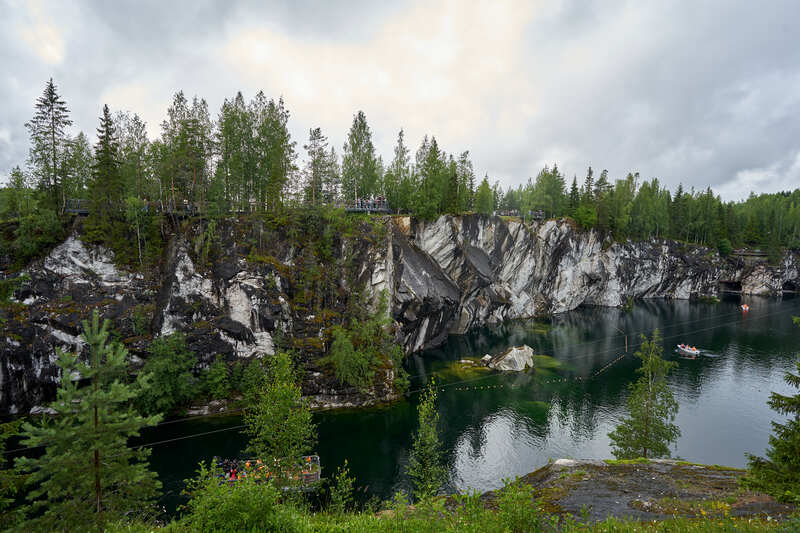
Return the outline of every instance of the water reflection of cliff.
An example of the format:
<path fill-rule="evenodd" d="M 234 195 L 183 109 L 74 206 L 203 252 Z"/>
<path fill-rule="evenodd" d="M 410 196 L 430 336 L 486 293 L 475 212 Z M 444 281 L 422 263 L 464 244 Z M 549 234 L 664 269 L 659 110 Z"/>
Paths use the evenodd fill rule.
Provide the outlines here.
<path fill-rule="evenodd" d="M 737 299 L 713 305 L 683 301 L 638 301 L 632 310 L 585 307 L 553 318 L 548 332 L 532 323 L 523 321 L 508 323 L 454 337 L 441 349 L 425 353 L 419 364 L 428 366 L 465 357 L 498 353 L 514 345 L 529 344 L 537 353 L 551 355 L 565 365 L 554 374 L 561 382 L 549 375 L 533 373 L 518 387 L 481 388 L 441 394 L 440 412 L 445 423 L 454 487 L 496 487 L 500 476 L 517 474 L 543 464 L 549 458 L 563 455 L 608 457 L 607 432 L 624 413 L 629 384 L 635 380 L 638 362 L 632 355 L 638 348 L 641 336 L 659 328 L 664 339 L 664 356 L 680 364 L 670 377 L 670 383 L 686 413 L 679 415 L 685 426 L 681 445 L 689 457 L 708 451 L 707 442 L 720 443 L 713 440 L 739 426 L 736 403 L 741 399 L 749 404 L 747 415 L 768 429 L 769 410 L 762 396 L 767 394 L 752 383 L 776 383 L 800 349 L 800 337 L 791 324 L 791 314 L 800 314 L 800 302 L 755 298 L 750 301 L 751 312 L 743 315 Z M 692 360 L 679 359 L 673 348 L 678 342 L 687 342 L 707 351 L 709 355 Z M 627 333 L 629 355 L 596 378 L 587 379 L 624 352 Z M 510 385 L 521 376 L 497 375 L 490 383 Z M 729 463 L 742 464 L 743 450 L 731 450 Z M 757 440 L 740 446 L 745 450 L 759 452 Z M 754 392 L 748 396 L 737 389 L 750 387 Z M 706 426 L 721 426 L 709 435 Z"/>

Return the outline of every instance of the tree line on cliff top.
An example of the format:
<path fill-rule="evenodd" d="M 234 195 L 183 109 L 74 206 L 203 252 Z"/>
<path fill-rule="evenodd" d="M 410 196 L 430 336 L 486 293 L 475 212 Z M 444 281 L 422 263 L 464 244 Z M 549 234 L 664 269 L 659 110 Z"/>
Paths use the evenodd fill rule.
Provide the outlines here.
<path fill-rule="evenodd" d="M 260 92 L 248 102 L 241 93 L 224 101 L 214 120 L 204 99 L 176 92 L 161 125 L 161 138 L 148 139 L 145 122 L 136 114 L 102 108 L 95 147 L 83 132 L 71 137 L 66 131 L 72 125 L 69 110 L 51 78 L 35 105 L 34 117 L 27 123 L 31 142 L 28 161 L 12 169 L 9 182 L 0 195 L 0 219 L 25 218 L 47 211 L 62 215 L 70 198 L 88 199 L 90 208 L 89 231 L 100 240 L 136 238 L 140 262 L 153 229 L 154 206 L 162 210 L 201 210 L 208 216 L 230 212 L 272 212 L 294 207 L 348 206 L 369 199 L 385 198 L 392 211 L 432 219 L 441 214 L 473 212 L 514 214 L 526 219 L 541 214 L 549 218 L 571 216 L 582 228 L 596 228 L 618 239 L 667 238 L 716 247 L 725 255 L 735 246 L 764 247 L 777 259 L 781 247 L 800 248 L 800 191 L 754 195 L 741 202 L 723 202 L 710 188 L 668 191 L 656 178 L 645 180 L 636 172 L 615 180 L 604 170 L 597 175 L 590 166 L 581 181 L 574 175 L 570 184 L 556 164 L 544 167 L 524 184 L 504 190 L 497 181 L 492 185 L 487 174 L 478 184 L 469 151 L 448 154 L 433 136 L 425 136 L 413 156 L 400 129 L 390 162 L 377 154 L 365 113 L 356 112 L 340 156 L 319 127 L 311 129 L 307 140 L 300 149 L 288 130 L 289 112 L 282 98 L 275 100 Z"/>

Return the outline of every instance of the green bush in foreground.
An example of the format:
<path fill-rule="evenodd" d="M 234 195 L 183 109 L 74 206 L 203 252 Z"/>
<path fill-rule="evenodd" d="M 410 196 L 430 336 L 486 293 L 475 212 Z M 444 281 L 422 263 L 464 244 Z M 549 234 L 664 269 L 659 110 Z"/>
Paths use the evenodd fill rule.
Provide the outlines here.
<path fill-rule="evenodd" d="M 197 478 L 187 481 L 186 493 L 190 496 L 190 500 L 184 507 L 185 514 L 183 518 L 169 525 L 168 531 L 215 532 L 230 532 L 271 531 L 292 532 L 309 531 L 309 517 L 291 506 L 280 503 L 280 491 L 271 483 L 259 483 L 253 478 L 245 478 L 233 483 L 223 482 L 219 470 L 201 463 L 199 469 Z"/>

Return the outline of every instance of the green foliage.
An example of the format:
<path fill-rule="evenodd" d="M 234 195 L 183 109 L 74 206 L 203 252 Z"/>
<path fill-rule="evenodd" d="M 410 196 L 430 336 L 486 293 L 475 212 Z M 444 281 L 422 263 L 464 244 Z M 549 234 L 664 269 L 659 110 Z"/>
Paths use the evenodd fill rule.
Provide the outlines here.
<path fill-rule="evenodd" d="M 358 198 L 368 198 L 379 193 L 378 184 L 380 178 L 379 167 L 372 139 L 372 134 L 363 111 L 358 111 L 354 118 L 343 148 L 342 165 L 342 194 L 346 202 L 352 203 Z"/>
<path fill-rule="evenodd" d="M 407 374 L 402 367 L 403 353 L 401 348 L 394 344 L 389 328 L 391 321 L 388 315 L 388 296 L 385 290 L 380 296 L 376 312 L 371 316 L 362 316 L 358 313 L 351 319 L 348 329 L 337 325 L 332 328 L 333 341 L 329 354 L 321 360 L 332 364 L 337 378 L 341 382 L 358 388 L 363 392 L 373 385 L 377 369 L 391 366 L 394 373 L 394 386 L 401 391 L 406 389 L 408 385 Z"/>
<path fill-rule="evenodd" d="M 20 167 L 17 166 L 11 169 L 8 186 L 4 189 L 0 189 L 0 220 L 14 219 L 30 215 L 33 211 L 35 202 L 34 199 L 34 192 L 29 186 L 27 177 Z"/>
<path fill-rule="evenodd" d="M 337 468 L 337 472 L 329 483 L 330 503 L 327 511 L 334 514 L 342 515 L 352 508 L 353 502 L 354 482 L 356 481 L 350 475 L 347 459 L 345 459 L 344 464 Z"/>
<path fill-rule="evenodd" d="M 22 420 L 17 421 L 0 424 L 0 528 L 5 530 L 17 523 L 23 518 L 17 510 L 12 508 L 15 497 L 24 482 L 24 477 L 9 467 L 5 453 L 6 441 L 10 438 L 18 434 Z"/>
<path fill-rule="evenodd" d="M 15 233 L 15 239 L 12 244 L 13 255 L 18 265 L 23 265 L 47 252 L 51 247 L 61 242 L 65 237 L 65 230 L 60 219 L 53 210 L 41 208 L 32 215 L 22 218 Z"/>
<path fill-rule="evenodd" d="M 278 353 L 271 361 L 266 385 L 254 395 L 253 401 L 244 413 L 245 433 L 250 437 L 246 451 L 254 457 L 267 461 L 271 459 L 284 459 L 293 460 L 310 450 L 316 441 L 316 428 L 312 422 L 311 414 L 302 397 L 301 389 L 296 382 L 291 360 L 287 353 Z"/>
<path fill-rule="evenodd" d="M 263 390 L 267 383 L 267 375 L 261 359 L 252 359 L 243 370 L 241 379 L 239 385 L 239 389 L 246 399 L 248 404 L 254 402 L 258 397 L 259 393 Z"/>
<path fill-rule="evenodd" d="M 419 427 L 414 437 L 406 472 L 411 479 L 414 487 L 414 494 L 420 501 L 435 496 L 446 481 L 447 472 L 443 462 L 441 446 L 438 429 L 439 415 L 436 407 L 437 391 L 432 381 L 422 395 L 417 409 Z"/>
<path fill-rule="evenodd" d="M 154 304 L 139 304 L 132 309 L 131 316 L 131 321 L 133 330 L 136 335 L 144 335 L 149 331 L 151 322 L 153 318 Z"/>
<path fill-rule="evenodd" d="M 205 229 L 196 237 L 194 245 L 194 250 L 200 261 L 203 263 L 207 262 L 215 245 L 218 241 L 216 221 L 212 219 L 207 223 Z"/>
<path fill-rule="evenodd" d="M 254 477 L 246 477 L 234 483 L 225 483 L 220 481 L 220 471 L 201 462 L 196 478 L 188 480 L 186 492 L 190 498 L 183 508 L 184 516 L 175 526 L 175 530 L 201 533 L 212 532 L 237 532 L 276 531 L 289 533 L 296 531 L 308 531 L 308 517 L 286 504 L 281 504 L 280 491 L 271 483 L 258 483 Z"/>
<path fill-rule="evenodd" d="M 147 384 L 141 391 L 136 402 L 141 412 L 148 414 L 169 413 L 175 409 L 182 406 L 194 396 L 196 388 L 195 380 L 192 375 L 191 371 L 197 361 L 193 353 L 187 349 L 184 335 L 178 332 L 174 334 L 158 338 L 150 346 L 150 353 L 142 372 L 150 377 Z"/>
<path fill-rule="evenodd" d="M 678 409 L 678 405 L 666 382 L 666 374 L 678 364 L 661 359 L 662 350 L 660 333 L 656 330 L 650 340 L 643 336 L 640 350 L 635 353 L 636 357 L 642 360 L 642 365 L 637 371 L 640 376 L 636 383 L 630 385 L 631 394 L 627 402 L 629 415 L 608 435 L 613 444 L 612 452 L 617 459 L 652 458 L 669 456 L 669 446 L 680 434 L 679 428 L 673 422 Z"/>
<path fill-rule="evenodd" d="M 733 250 L 733 247 L 729 239 L 725 238 L 721 238 L 718 243 L 718 251 L 721 257 L 728 257 Z"/>
<path fill-rule="evenodd" d="M 590 229 L 595 227 L 598 219 L 596 209 L 592 206 L 581 204 L 576 210 L 574 216 L 575 221 L 584 229 Z"/>
<path fill-rule="evenodd" d="M 65 203 L 65 177 L 68 140 L 65 130 L 72 124 L 66 104 L 59 94 L 52 78 L 46 84 L 42 96 L 37 99 L 35 106 L 36 112 L 32 119 L 24 125 L 29 131 L 31 144 L 28 162 L 38 187 L 44 194 L 43 200 L 46 208 L 60 213 Z"/>
<path fill-rule="evenodd" d="M 63 378 L 57 393 L 57 400 L 51 404 L 58 416 L 44 419 L 38 424 L 26 423 L 22 425 L 23 447 L 44 447 L 44 455 L 36 458 L 23 457 L 17 460 L 17 467 L 27 475 L 28 499 L 31 503 L 27 510 L 30 516 L 25 528 L 53 531 L 82 531 L 90 529 L 101 529 L 106 522 L 121 520 L 130 513 L 146 514 L 150 509 L 161 485 L 154 474 L 148 470 L 146 460 L 151 450 L 144 448 L 128 448 L 128 439 L 139 436 L 141 428 L 158 423 L 159 416 L 142 417 L 132 409 L 131 402 L 137 395 L 136 386 L 125 383 L 127 352 L 120 344 L 107 343 L 109 322 L 99 325 L 99 315 L 95 309 L 91 322 L 84 321 L 83 339 L 89 344 L 89 365 L 81 363 L 75 355 L 60 353 L 58 362 Z M 82 387 L 75 378 L 79 375 L 88 384 Z"/>
<path fill-rule="evenodd" d="M 494 209 L 494 203 L 491 190 L 488 181 L 488 177 L 484 177 L 477 189 L 475 196 L 475 211 L 484 214 L 491 214 Z"/>
<path fill-rule="evenodd" d="M 332 331 L 333 341 L 328 358 L 333 364 L 335 373 L 340 382 L 365 390 L 371 385 L 374 372 L 372 368 L 372 357 L 364 351 L 355 349 L 347 330 L 339 326 L 335 326 Z"/>
<path fill-rule="evenodd" d="M 90 203 L 90 213 L 85 224 L 87 238 L 93 242 L 100 242 L 121 240 L 120 229 L 117 223 L 125 215 L 124 194 L 124 185 L 120 169 L 120 161 L 119 144 L 116 129 L 109 108 L 105 104 L 100 122 L 100 126 L 97 130 L 98 141 L 95 147 L 95 157 L 92 169 L 92 178 L 89 184 L 88 191 Z"/>
<path fill-rule="evenodd" d="M 770 494 L 780 501 L 796 503 L 800 503 L 800 393 L 790 396 L 779 394 L 773 391 L 768 402 L 769 406 L 783 416 L 789 416 L 785 423 L 772 422 L 773 433 L 769 439 L 769 447 L 764 458 L 748 454 L 748 473 L 741 481 L 744 486 Z M 800 389 L 800 359 L 796 364 L 796 375 L 788 371 L 784 376 L 785 382 L 793 387 Z M 800 326 L 800 318 L 794 317 L 794 323 Z"/>
<path fill-rule="evenodd" d="M 11 297 L 21 284 L 30 280 L 30 276 L 27 274 L 23 274 L 16 277 L 11 277 L 4 279 L 0 279 L 0 303 L 9 301 Z"/>
<path fill-rule="evenodd" d="M 210 365 L 208 370 L 203 374 L 202 381 L 202 390 L 210 399 L 225 399 L 229 397 L 231 391 L 230 374 L 230 370 L 227 364 L 221 356 L 217 355 L 214 362 Z"/>

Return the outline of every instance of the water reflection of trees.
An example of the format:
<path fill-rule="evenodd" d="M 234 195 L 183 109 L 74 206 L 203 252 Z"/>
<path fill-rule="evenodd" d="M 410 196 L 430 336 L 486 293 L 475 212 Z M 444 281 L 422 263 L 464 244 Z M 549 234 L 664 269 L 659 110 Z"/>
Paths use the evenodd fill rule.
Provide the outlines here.
<path fill-rule="evenodd" d="M 665 339 L 665 358 L 679 361 L 679 367 L 670 377 L 670 383 L 678 389 L 680 402 L 699 401 L 707 384 L 718 382 L 726 373 L 741 376 L 782 371 L 800 349 L 800 340 L 791 325 L 791 315 L 800 312 L 774 299 L 753 299 L 749 316 L 741 314 L 738 301 L 725 301 L 715 306 L 695 302 L 658 300 L 637 302 L 631 312 L 597 307 L 587 307 L 553 317 L 551 329 L 543 334 L 532 322 L 518 321 L 489 327 L 451 338 L 443 348 L 426 353 L 411 366 L 429 370 L 439 364 L 468 356 L 498 353 L 513 345 L 528 344 L 538 353 L 552 355 L 565 366 L 549 374 L 541 371 L 530 374 L 498 375 L 489 383 L 505 384 L 506 388 L 443 392 L 440 397 L 440 413 L 446 426 L 445 447 L 466 455 L 465 460 L 476 463 L 486 460 L 487 448 L 498 441 L 496 431 L 506 432 L 501 436 L 509 440 L 525 440 L 532 450 L 554 447 L 548 441 L 555 437 L 570 441 L 567 448 L 575 450 L 581 443 L 603 441 L 608 424 L 623 413 L 628 395 L 627 385 L 635 380 L 638 361 L 631 356 L 638 347 L 640 334 L 651 335 L 653 330 L 660 329 Z M 708 351 L 716 357 L 701 357 L 695 360 L 680 360 L 673 349 L 678 342 L 687 342 Z M 586 379 L 625 351 L 625 339 L 620 330 L 628 334 L 630 356 L 623 359 L 594 379 Z M 547 382 L 558 377 L 569 379 L 562 383 Z"/>

